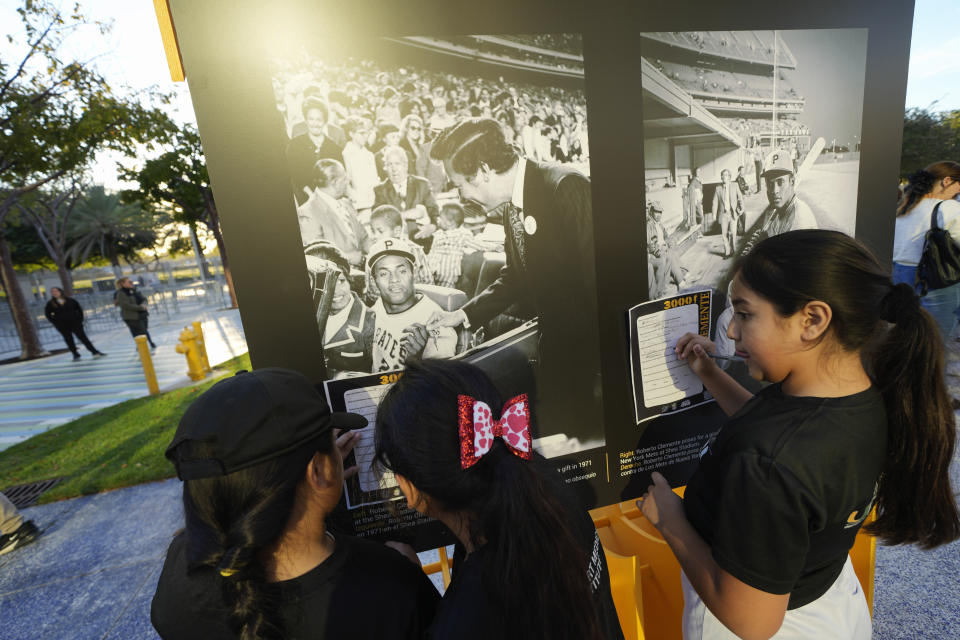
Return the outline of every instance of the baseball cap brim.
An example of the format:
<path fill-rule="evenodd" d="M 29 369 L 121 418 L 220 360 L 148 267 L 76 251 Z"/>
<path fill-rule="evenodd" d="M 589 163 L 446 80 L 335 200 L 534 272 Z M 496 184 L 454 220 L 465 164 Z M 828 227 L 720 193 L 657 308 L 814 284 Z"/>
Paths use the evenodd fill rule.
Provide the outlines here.
<path fill-rule="evenodd" d="M 416 260 L 412 253 L 398 249 L 388 249 L 379 252 L 368 259 L 368 268 L 372 270 L 380 259 L 389 255 L 395 255 L 406 259 L 411 265 L 415 265 Z"/>
<path fill-rule="evenodd" d="M 761 173 L 761 177 L 765 177 L 769 175 L 793 175 L 794 171 L 781 168 L 772 168 L 768 170 Z"/>
<path fill-rule="evenodd" d="M 174 464 L 181 480 L 189 480 L 226 475 L 284 455 L 323 437 L 331 438 L 333 429 L 360 429 L 368 424 L 362 415 L 345 412 L 331 412 L 323 395 L 301 374 L 292 370 L 268 368 L 237 375 L 218 382 L 193 402 L 182 417 L 175 435 L 165 454 Z M 192 448 L 180 446 L 187 442 L 204 443 L 204 457 L 193 457 Z"/>

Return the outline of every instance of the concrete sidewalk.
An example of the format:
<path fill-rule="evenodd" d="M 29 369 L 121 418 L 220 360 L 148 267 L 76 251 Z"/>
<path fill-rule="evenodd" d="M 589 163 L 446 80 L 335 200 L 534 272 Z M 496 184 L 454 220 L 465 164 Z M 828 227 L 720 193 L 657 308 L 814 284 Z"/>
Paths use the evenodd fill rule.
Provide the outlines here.
<path fill-rule="evenodd" d="M 90 334 L 91 342 L 108 356 L 95 359 L 81 346 L 82 358 L 76 362 L 69 353 L 0 366 L 0 450 L 36 434 L 107 406 L 148 394 L 142 367 L 134 342 L 126 327 L 122 325 L 108 331 Z M 238 310 L 206 310 L 200 309 L 175 315 L 150 327 L 151 336 L 158 347 L 153 353 L 153 362 L 160 388 L 164 390 L 192 383 L 188 376 L 185 356 L 174 352 L 180 332 L 194 321 L 201 321 L 211 366 L 248 352 Z"/>

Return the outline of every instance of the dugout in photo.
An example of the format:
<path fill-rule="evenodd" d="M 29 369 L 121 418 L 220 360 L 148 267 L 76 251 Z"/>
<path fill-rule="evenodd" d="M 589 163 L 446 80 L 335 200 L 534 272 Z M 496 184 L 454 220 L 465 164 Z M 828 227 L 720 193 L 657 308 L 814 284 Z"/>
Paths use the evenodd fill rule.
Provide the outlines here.
<path fill-rule="evenodd" d="M 273 58 L 270 63 L 272 91 L 281 124 L 275 142 L 283 154 L 290 191 L 290 215 L 296 214 L 328 379 L 397 370 L 411 357 L 462 358 L 485 368 L 507 397 L 526 392 L 532 395 L 535 445 L 548 458 L 603 446 L 600 370 L 588 132 L 581 37 L 577 34 L 543 34 L 414 36 L 358 39 L 346 46 L 302 48 Z"/>
<path fill-rule="evenodd" d="M 725 336 L 730 310 L 725 301 L 733 261 L 765 237 L 800 228 L 832 229 L 855 234 L 868 29 L 808 29 L 800 30 L 648 32 L 641 34 L 648 285 L 651 299 L 696 289 L 713 288 L 715 298 L 716 330 L 713 336 L 724 355 L 733 355 L 733 345 Z"/>

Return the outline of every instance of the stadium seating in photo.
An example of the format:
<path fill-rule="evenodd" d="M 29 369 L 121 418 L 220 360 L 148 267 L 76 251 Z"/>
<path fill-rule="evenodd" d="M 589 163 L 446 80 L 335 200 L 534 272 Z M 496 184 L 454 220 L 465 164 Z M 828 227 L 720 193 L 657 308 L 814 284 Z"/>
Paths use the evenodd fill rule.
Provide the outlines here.
<path fill-rule="evenodd" d="M 792 68 L 796 67 L 796 59 L 781 37 L 775 59 L 773 31 L 718 31 L 712 32 L 696 31 L 694 32 L 648 32 L 641 34 L 645 39 L 658 42 L 665 45 L 688 50 L 706 56 L 763 65 L 773 65 L 775 60 L 779 67 Z"/>

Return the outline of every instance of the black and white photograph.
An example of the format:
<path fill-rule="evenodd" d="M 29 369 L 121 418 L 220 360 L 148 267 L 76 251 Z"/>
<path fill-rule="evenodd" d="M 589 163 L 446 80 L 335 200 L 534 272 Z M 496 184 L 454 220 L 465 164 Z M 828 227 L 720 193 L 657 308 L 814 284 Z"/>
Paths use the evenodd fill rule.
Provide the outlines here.
<path fill-rule="evenodd" d="M 718 313 L 714 338 L 721 354 L 733 355 L 733 344 L 725 337 L 731 309 L 724 301 L 732 262 L 764 237 L 802 228 L 832 229 L 855 234 L 867 37 L 867 29 L 820 29 L 814 30 L 650 32 L 641 34 L 644 150 L 649 299 L 655 299 L 702 287 L 714 288 Z"/>
<path fill-rule="evenodd" d="M 586 95 L 581 37 L 577 34 L 529 35 L 418 36 L 358 39 L 342 49 L 308 50 L 272 60 L 273 92 L 285 125 L 276 140 L 283 147 L 329 379 L 402 369 L 409 358 L 465 358 L 488 371 L 507 397 L 525 392 L 532 396 L 535 446 L 548 457 L 604 446 Z M 536 432 L 540 423 L 551 426 L 549 434 Z"/>

